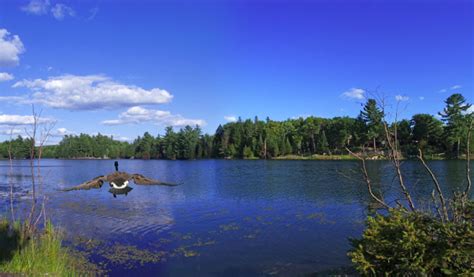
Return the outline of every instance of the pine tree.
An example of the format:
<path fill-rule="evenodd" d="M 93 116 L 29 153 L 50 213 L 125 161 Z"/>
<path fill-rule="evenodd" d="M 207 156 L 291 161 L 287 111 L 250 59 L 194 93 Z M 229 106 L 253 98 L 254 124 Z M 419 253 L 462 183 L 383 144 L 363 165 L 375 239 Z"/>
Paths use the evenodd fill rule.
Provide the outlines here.
<path fill-rule="evenodd" d="M 449 148 L 453 148 L 450 146 L 456 145 L 456 157 L 459 157 L 460 153 L 461 143 L 462 138 L 466 136 L 466 133 L 468 129 L 466 112 L 468 111 L 471 106 L 471 104 L 466 103 L 466 99 L 460 94 L 453 94 L 445 100 L 446 106 L 443 111 L 439 113 L 443 120 L 446 124 L 445 133 L 445 138 Z"/>
<path fill-rule="evenodd" d="M 368 99 L 368 100 L 364 107 L 359 116 L 365 124 L 366 130 L 367 139 L 373 141 L 373 145 L 374 151 L 377 151 L 376 142 L 381 135 L 383 131 L 383 126 L 382 122 L 384 115 L 383 111 L 381 111 L 377 106 L 376 99 Z"/>

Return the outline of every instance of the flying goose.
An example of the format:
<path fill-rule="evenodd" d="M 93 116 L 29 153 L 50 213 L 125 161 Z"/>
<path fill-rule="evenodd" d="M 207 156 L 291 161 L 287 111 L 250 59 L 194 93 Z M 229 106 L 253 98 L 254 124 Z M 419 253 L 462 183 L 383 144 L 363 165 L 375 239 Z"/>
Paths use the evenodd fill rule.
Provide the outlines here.
<path fill-rule="evenodd" d="M 63 191 L 82 190 L 97 189 L 102 187 L 105 182 L 108 182 L 111 188 L 109 191 L 114 194 L 114 198 L 118 194 L 127 194 L 132 188 L 128 186 L 130 180 L 133 180 L 135 184 L 140 185 L 158 185 L 171 186 L 175 186 L 178 184 L 172 183 L 164 182 L 146 177 L 140 174 L 131 174 L 124 172 L 118 171 L 118 162 L 115 162 L 116 171 L 107 175 L 98 176 L 93 179 L 83 183 L 77 186 L 72 187 L 63 189 Z"/>

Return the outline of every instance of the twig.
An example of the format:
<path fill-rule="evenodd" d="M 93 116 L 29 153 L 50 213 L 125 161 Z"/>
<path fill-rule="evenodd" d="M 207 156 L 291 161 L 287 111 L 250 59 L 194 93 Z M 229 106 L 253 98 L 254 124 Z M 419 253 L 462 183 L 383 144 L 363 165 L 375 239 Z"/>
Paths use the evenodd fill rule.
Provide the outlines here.
<path fill-rule="evenodd" d="M 395 168 L 396 173 L 399 181 L 399 184 L 405 197 L 408 202 L 409 206 L 412 211 L 416 211 L 415 206 L 410 194 L 404 183 L 403 175 L 402 175 L 400 163 L 400 159 L 397 148 L 394 144 L 397 144 L 397 139 L 395 136 L 395 141 L 392 140 L 387 124 L 384 120 L 383 122 L 384 130 L 389 148 L 389 149 L 391 153 L 390 155 L 390 159 Z"/>
<path fill-rule="evenodd" d="M 472 117 L 470 117 L 470 124 L 468 130 L 466 146 L 466 174 L 467 184 L 466 188 L 464 192 L 464 197 L 467 198 L 468 198 L 470 190 L 472 186 L 472 183 L 470 175 L 470 148 L 471 134 L 473 130 L 473 121 L 474 121 Z"/>
<path fill-rule="evenodd" d="M 387 204 L 381 199 L 374 194 L 372 190 L 372 186 L 370 178 L 366 167 L 365 158 L 361 157 L 361 156 L 356 154 L 346 147 L 346 150 L 354 157 L 360 160 L 361 162 L 361 170 L 364 175 L 364 179 L 367 185 L 368 191 L 372 198 L 384 207 L 388 209 L 391 207 Z"/>
<path fill-rule="evenodd" d="M 10 134 L 10 139 L 8 147 L 9 163 L 10 168 L 9 173 L 10 193 L 10 206 L 12 221 L 15 222 L 15 217 L 13 201 L 13 175 L 13 157 L 12 153 L 13 129 L 11 129 Z"/>
<path fill-rule="evenodd" d="M 34 105 L 32 105 L 32 112 L 33 118 L 32 133 L 26 132 L 29 136 L 31 141 L 30 150 L 30 165 L 32 177 L 32 205 L 29 216 L 28 222 L 29 226 L 27 226 L 28 231 L 30 232 L 34 231 L 34 225 L 32 225 L 32 221 L 35 213 L 36 205 L 37 201 L 36 196 L 36 190 L 35 177 L 34 166 L 35 152 L 35 148 L 36 142 L 35 142 L 39 116 L 38 115 L 35 111 Z"/>
<path fill-rule="evenodd" d="M 438 205 L 437 205 L 435 197 L 435 190 L 433 190 L 431 194 L 431 197 L 434 205 L 439 217 L 440 217 L 441 221 L 444 222 L 444 217 L 441 212 Z"/>
<path fill-rule="evenodd" d="M 418 160 L 419 159 L 429 174 L 435 186 L 435 188 L 438 194 L 441 205 L 441 206 L 443 213 L 445 221 L 449 220 L 447 209 L 446 202 L 444 197 L 438 180 L 436 176 L 431 169 L 426 163 L 423 157 L 423 155 L 421 149 L 417 149 L 419 150 Z"/>

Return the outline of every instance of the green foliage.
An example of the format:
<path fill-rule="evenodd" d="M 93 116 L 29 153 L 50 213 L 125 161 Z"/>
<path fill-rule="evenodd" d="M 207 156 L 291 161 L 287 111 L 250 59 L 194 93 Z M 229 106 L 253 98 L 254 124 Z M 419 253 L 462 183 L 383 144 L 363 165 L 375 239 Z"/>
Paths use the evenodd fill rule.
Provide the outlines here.
<path fill-rule="evenodd" d="M 214 135 L 203 134 L 199 127 L 186 126 L 177 131 L 168 126 L 163 136 L 155 136 L 147 132 L 135 139 L 132 143 L 115 140 L 111 137 L 99 134 L 93 136 L 85 134 L 65 136 L 59 144 L 54 146 L 44 146 L 43 151 L 43 158 L 110 158 L 177 159 L 228 158 L 251 158 L 306 157 L 313 157 L 318 154 L 330 154 L 347 155 L 346 147 L 356 152 L 363 146 L 374 146 L 375 151 L 377 145 L 383 146 L 385 139 L 383 125 L 383 113 L 377 106 L 376 101 L 370 98 L 357 118 L 343 117 L 336 117 L 329 119 L 310 116 L 305 118 L 288 119 L 283 121 L 275 121 L 268 118 L 264 121 L 257 118 L 237 121 L 218 126 Z M 470 106 L 462 96 L 455 94 L 446 100 L 447 106 L 441 114 L 445 123 L 428 114 L 416 114 L 410 120 L 406 119 L 390 125 L 392 131 L 397 128 L 400 148 L 404 156 L 416 155 L 419 147 L 427 154 L 440 154 L 445 151 L 448 155 L 459 156 L 456 152 L 464 150 L 465 146 L 460 140 L 466 136 L 469 116 L 465 114 Z M 8 150 L 11 145 L 13 157 L 19 159 L 28 158 L 31 140 L 20 137 L 0 144 L 0 158 L 8 158 Z M 472 138 L 474 144 L 474 134 Z"/>
<path fill-rule="evenodd" d="M 2 221 L 0 224 L 0 245 L 1 249 L 0 262 L 0 272 L 13 274 L 41 276 L 45 275 L 62 276 L 72 276 L 88 274 L 93 274 L 89 271 L 95 267 L 88 263 L 83 257 L 72 253 L 66 248 L 61 245 L 62 237 L 60 232 L 54 228 L 50 222 L 47 223 L 43 232 L 30 238 L 25 238 L 21 229 L 21 224 L 16 224 L 11 227 L 7 221 Z"/>
<path fill-rule="evenodd" d="M 250 147 L 246 146 L 245 145 L 243 152 L 243 158 L 248 159 L 254 158 L 253 152 Z"/>
<path fill-rule="evenodd" d="M 444 132 L 445 144 L 447 149 L 447 153 L 453 156 L 459 157 L 460 153 L 465 145 L 461 144 L 467 134 L 468 126 L 469 121 L 472 120 L 473 114 L 467 114 L 467 112 L 471 106 L 471 104 L 466 103 L 466 99 L 460 94 L 453 94 L 445 100 L 446 106 L 443 111 L 439 113 L 446 125 Z"/>
<path fill-rule="evenodd" d="M 363 109 L 360 113 L 359 117 L 365 124 L 365 134 L 368 141 L 373 141 L 373 146 L 376 150 L 377 140 L 381 137 L 383 137 L 383 128 L 382 121 L 384 117 L 384 113 L 377 107 L 376 99 L 368 99 L 368 100 Z"/>
<path fill-rule="evenodd" d="M 357 270 L 364 275 L 397 275 L 411 276 L 428 275 L 461 275 L 466 276 L 473 273 L 474 249 L 474 234 L 472 216 L 472 211 L 473 202 L 470 202 L 470 208 L 465 209 L 469 219 L 455 222 L 443 223 L 437 218 L 418 212 L 409 212 L 399 209 L 391 209 L 386 216 L 379 215 L 367 218 L 367 227 L 361 239 L 351 239 L 352 248 L 349 254 Z"/>
<path fill-rule="evenodd" d="M 412 117 L 412 139 L 417 143 L 418 147 L 428 153 L 439 152 L 443 150 L 439 148 L 442 144 L 443 129 L 443 125 L 441 121 L 437 119 L 433 116 L 428 114 L 417 114 Z"/>

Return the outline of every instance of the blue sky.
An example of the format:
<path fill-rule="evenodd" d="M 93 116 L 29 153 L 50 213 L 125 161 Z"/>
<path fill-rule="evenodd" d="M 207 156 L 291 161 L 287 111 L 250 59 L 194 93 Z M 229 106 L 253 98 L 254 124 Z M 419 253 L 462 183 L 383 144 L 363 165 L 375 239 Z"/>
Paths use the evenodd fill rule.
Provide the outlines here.
<path fill-rule="evenodd" d="M 31 120 L 31 103 L 40 110 L 47 121 L 56 121 L 53 141 L 59 141 L 62 134 L 97 133 L 109 134 L 122 139 L 131 139 L 148 131 L 154 135 L 162 133 L 166 125 L 200 124 L 205 132 L 213 133 L 218 125 L 239 116 L 243 118 L 266 117 L 279 120 L 310 115 L 325 117 L 356 116 L 367 95 L 364 91 L 379 88 L 394 103 L 401 99 L 402 117 L 408 118 L 415 113 L 435 113 L 443 108 L 443 102 L 451 93 L 460 92 L 473 102 L 473 57 L 474 6 L 472 1 L 161 1 L 83 1 L 51 0 L 9 1 L 0 2 L 0 140 L 7 139 L 6 133 L 13 129 L 20 134 Z"/>

